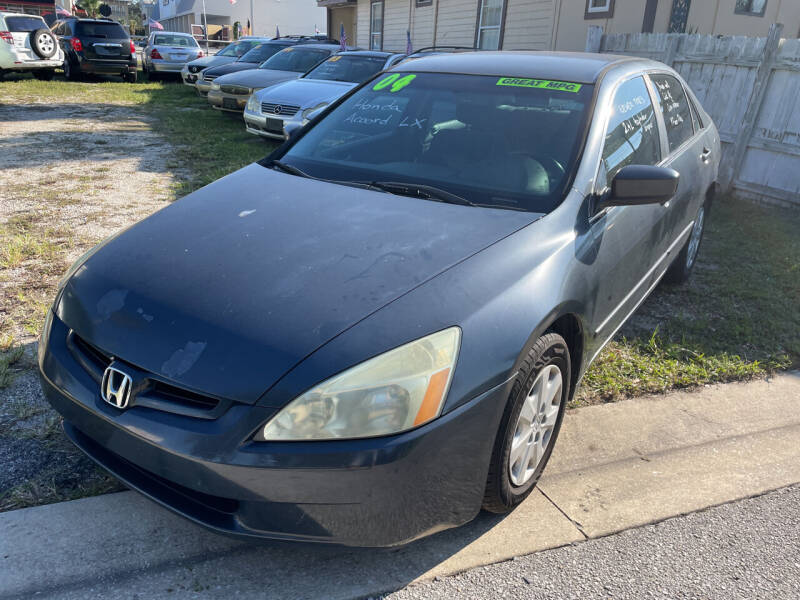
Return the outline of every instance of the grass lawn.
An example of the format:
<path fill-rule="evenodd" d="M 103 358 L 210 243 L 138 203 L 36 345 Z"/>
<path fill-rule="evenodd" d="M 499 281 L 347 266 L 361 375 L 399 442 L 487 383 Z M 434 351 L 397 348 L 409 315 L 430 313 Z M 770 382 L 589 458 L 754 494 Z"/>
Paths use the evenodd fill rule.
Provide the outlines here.
<path fill-rule="evenodd" d="M 677 287 L 660 286 L 600 356 L 587 375 L 574 401 L 578 404 L 612 400 L 625 396 L 724 381 L 747 379 L 800 363 L 800 213 L 723 198 L 714 204 L 697 267 L 689 285 Z M 165 159 L 190 172 L 192 176 L 177 184 L 174 194 L 176 198 L 266 155 L 272 147 L 247 134 L 239 118 L 213 111 L 187 87 L 171 83 L 68 82 L 62 81 L 44 82 L 26 78 L 0 83 L 0 97 L 21 104 L 32 102 L 131 105 L 156 121 L 154 127 L 180 149 Z M 0 386 L 9 383 L 18 356 L 7 339 L 4 347 L 0 343 Z M 1 241 L 0 254 L 7 262 L 25 250 L 18 239 Z M 46 244 L 48 240 L 30 240 L 28 244 Z"/>

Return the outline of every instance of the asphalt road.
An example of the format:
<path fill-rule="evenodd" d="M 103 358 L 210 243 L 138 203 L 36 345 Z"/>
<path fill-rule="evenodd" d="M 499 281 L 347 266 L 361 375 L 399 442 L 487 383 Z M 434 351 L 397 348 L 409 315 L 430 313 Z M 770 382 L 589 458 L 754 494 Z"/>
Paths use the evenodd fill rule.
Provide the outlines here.
<path fill-rule="evenodd" d="M 614 535 L 467 571 L 461 574 L 415 585 L 386 596 L 386 600 L 435 599 L 543 598 L 608 599 L 634 598 L 717 599 L 733 600 L 744 599 L 797 600 L 800 596 L 800 486 L 794 486 L 763 495 Z"/>

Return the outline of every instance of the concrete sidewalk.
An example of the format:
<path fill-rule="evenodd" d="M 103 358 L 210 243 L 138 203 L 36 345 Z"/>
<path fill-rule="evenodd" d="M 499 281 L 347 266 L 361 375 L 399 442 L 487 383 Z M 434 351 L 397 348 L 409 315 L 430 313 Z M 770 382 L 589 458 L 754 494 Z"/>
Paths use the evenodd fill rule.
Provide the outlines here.
<path fill-rule="evenodd" d="M 800 482 L 800 373 L 790 373 L 764 381 L 708 387 L 701 390 L 583 408 L 569 413 L 550 465 L 537 491 L 521 506 L 506 518 L 483 514 L 470 524 L 394 550 L 356 550 L 276 543 L 254 546 L 212 535 L 131 492 L 126 492 L 0 514 L 0 598 L 20 597 L 63 598 L 127 598 L 180 597 L 347 598 L 367 596 L 398 589 L 415 580 L 459 572 L 472 567 L 585 540 Z"/>

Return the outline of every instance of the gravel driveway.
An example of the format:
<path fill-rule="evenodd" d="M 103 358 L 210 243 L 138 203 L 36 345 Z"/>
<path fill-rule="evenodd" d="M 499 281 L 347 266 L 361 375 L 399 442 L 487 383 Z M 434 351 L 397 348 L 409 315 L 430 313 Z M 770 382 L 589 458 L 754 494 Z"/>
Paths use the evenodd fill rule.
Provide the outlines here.
<path fill-rule="evenodd" d="M 101 240 L 164 206 L 171 200 L 173 185 L 184 174 L 170 168 L 174 149 L 153 128 L 153 123 L 144 112 L 126 106 L 63 104 L 24 104 L 0 104 L 0 352 L 19 347 L 25 351 L 11 366 L 10 386 L 0 377 L 0 501 L 0 510 L 64 499 L 117 488 L 119 484 L 101 472 L 68 443 L 59 428 L 57 416 L 43 400 L 34 370 L 36 339 L 42 319 L 52 301 L 58 280 L 71 262 Z"/>

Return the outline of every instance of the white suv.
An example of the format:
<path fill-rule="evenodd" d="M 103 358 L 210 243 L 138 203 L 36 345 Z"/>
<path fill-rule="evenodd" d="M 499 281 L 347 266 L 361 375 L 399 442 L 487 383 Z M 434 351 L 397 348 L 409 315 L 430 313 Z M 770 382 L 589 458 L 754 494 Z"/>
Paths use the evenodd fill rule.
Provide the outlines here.
<path fill-rule="evenodd" d="M 55 69 L 63 66 L 64 56 L 55 35 L 51 31 L 41 16 L 6 12 L 0 12 L 0 79 L 7 72 L 30 72 L 39 79 L 51 80 Z"/>

